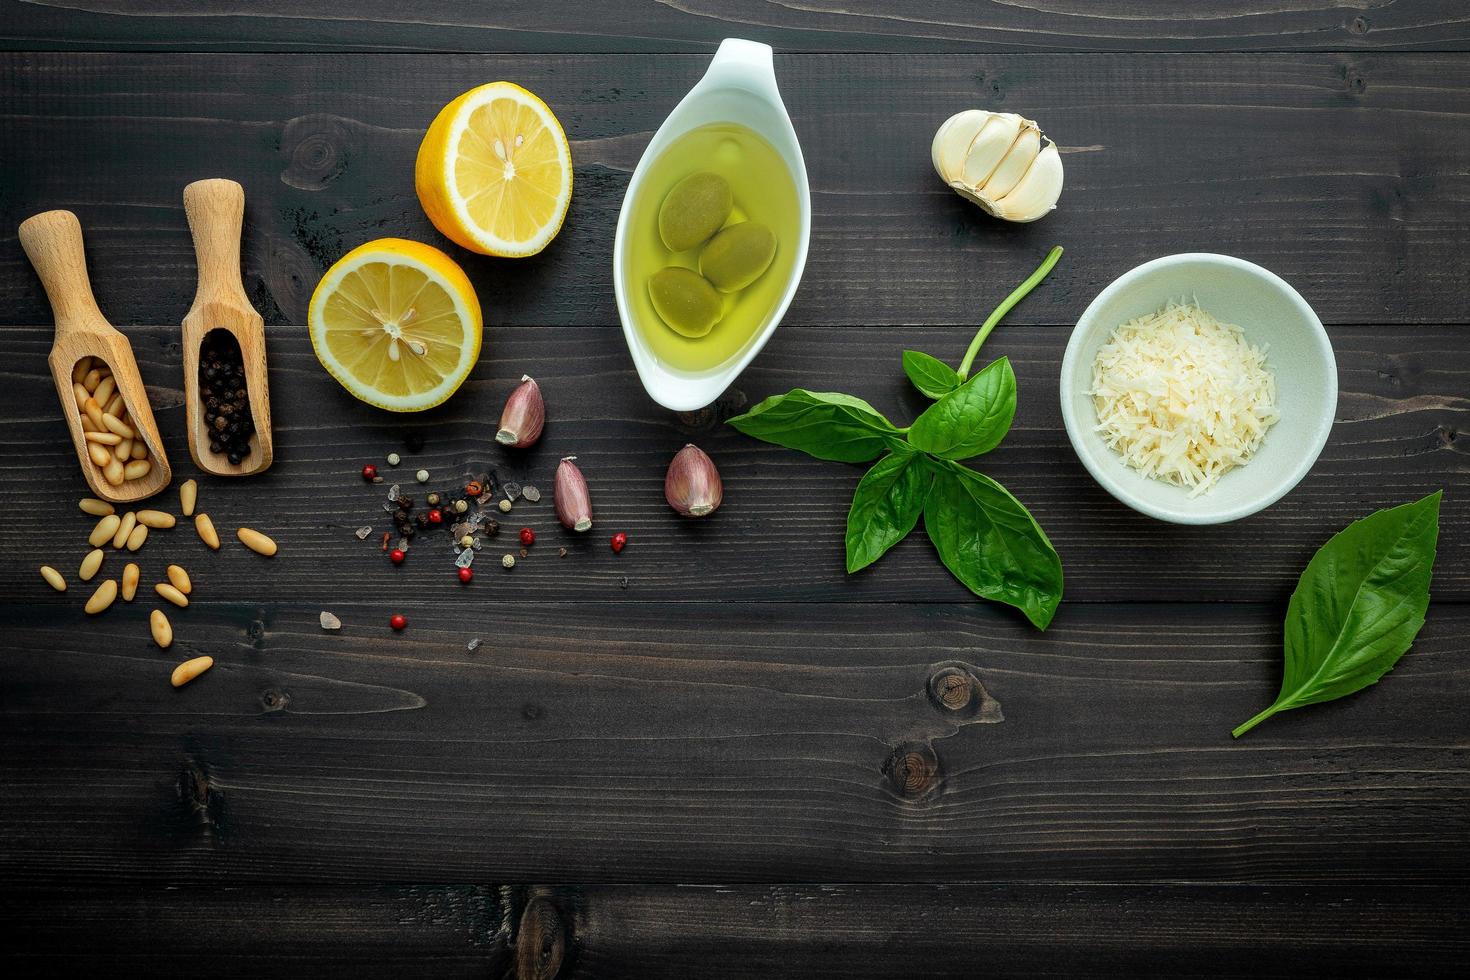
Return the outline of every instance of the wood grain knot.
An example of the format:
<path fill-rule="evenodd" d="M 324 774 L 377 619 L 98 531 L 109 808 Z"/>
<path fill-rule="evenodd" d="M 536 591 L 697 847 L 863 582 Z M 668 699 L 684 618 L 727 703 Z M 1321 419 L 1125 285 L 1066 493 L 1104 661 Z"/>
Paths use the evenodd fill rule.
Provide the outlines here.
<path fill-rule="evenodd" d="M 929 689 L 930 695 L 937 707 L 946 711 L 960 711 L 970 706 L 975 694 L 975 685 L 971 676 L 960 668 L 946 667 L 934 673 L 930 678 Z"/>
<path fill-rule="evenodd" d="M 903 745 L 894 750 L 883 767 L 883 771 L 898 794 L 907 800 L 916 801 L 925 798 L 937 788 L 939 782 L 937 757 L 927 745 Z"/>
<path fill-rule="evenodd" d="M 270 712 L 284 711 L 290 702 L 290 695 L 286 692 L 268 688 L 261 696 L 261 704 L 265 711 Z"/>
<path fill-rule="evenodd" d="M 680 430 L 687 435 L 707 434 L 715 431 L 728 419 L 744 412 L 748 404 L 748 397 L 739 389 L 731 388 L 722 394 L 714 403 L 699 410 L 678 413 L 678 417 Z"/>
<path fill-rule="evenodd" d="M 350 130 L 341 118 L 327 115 L 310 115 L 291 119 L 286 124 L 281 137 L 282 152 L 289 154 L 289 162 L 281 174 L 281 181 L 298 190 L 321 191 L 347 169 L 347 148 L 351 138 Z"/>
<path fill-rule="evenodd" d="M 1357 35 L 1365 35 L 1370 30 L 1370 23 L 1366 17 L 1358 16 L 1351 21 L 1349 27 L 1350 33 Z"/>
<path fill-rule="evenodd" d="M 1000 705 L 988 692 L 971 665 L 958 661 L 932 664 L 927 687 L 928 697 L 934 708 L 949 717 L 966 724 L 979 723 L 992 724 L 1005 720 Z"/>
<path fill-rule="evenodd" d="M 551 980 L 558 974 L 565 955 L 566 945 L 565 929 L 560 915 L 555 907 L 544 898 L 535 897 L 528 902 L 520 920 L 516 938 L 516 980 Z"/>
<path fill-rule="evenodd" d="M 202 760 L 187 755 L 176 782 L 177 799 L 183 814 L 184 824 L 195 829 L 190 833 L 201 832 L 211 839 L 218 834 L 223 810 L 223 794 L 214 783 L 208 768 Z"/>

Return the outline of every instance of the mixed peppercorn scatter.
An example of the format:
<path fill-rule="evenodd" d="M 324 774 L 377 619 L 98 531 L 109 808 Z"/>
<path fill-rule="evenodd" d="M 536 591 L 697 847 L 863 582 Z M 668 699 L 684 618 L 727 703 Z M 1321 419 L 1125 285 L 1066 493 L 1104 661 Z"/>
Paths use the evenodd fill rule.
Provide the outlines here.
<path fill-rule="evenodd" d="M 256 429 L 250 409 L 241 350 L 233 334 L 223 329 L 215 329 L 206 334 L 200 349 L 199 377 L 200 397 L 208 436 L 210 452 L 226 456 L 231 465 L 238 465 L 251 453 L 250 440 Z"/>

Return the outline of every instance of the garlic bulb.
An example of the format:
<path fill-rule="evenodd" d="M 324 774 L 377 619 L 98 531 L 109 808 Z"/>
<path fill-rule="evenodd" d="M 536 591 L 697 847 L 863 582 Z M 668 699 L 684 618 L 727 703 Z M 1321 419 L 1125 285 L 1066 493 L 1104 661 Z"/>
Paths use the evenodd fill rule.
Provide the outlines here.
<path fill-rule="evenodd" d="M 1063 187 L 1063 170 L 1057 146 L 1042 134 L 1036 122 L 1012 113 L 997 113 L 973 109 L 954 114 L 939 127 L 931 146 L 931 159 L 937 173 L 952 189 L 996 217 L 1015 222 L 1031 222 L 1052 211 Z"/>

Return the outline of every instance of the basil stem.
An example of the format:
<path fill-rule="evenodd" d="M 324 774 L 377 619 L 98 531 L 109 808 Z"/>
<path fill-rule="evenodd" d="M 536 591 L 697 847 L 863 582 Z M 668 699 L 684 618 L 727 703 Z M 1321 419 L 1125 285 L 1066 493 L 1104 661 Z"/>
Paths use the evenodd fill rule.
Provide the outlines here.
<path fill-rule="evenodd" d="M 967 379 L 969 371 L 984 341 L 1005 315 L 1038 285 L 1042 282 L 1058 262 L 1063 252 L 1062 246 L 1054 246 L 1038 268 L 1005 299 L 989 316 L 972 341 L 957 372 L 960 381 Z"/>

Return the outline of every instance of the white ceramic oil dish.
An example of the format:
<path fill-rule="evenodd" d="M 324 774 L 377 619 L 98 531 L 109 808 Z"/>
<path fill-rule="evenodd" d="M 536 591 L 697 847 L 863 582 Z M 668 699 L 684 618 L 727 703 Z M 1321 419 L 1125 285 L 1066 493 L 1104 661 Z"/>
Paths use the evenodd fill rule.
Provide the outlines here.
<path fill-rule="evenodd" d="M 1338 388 L 1335 358 L 1325 330 L 1310 306 L 1288 283 L 1262 267 L 1234 257 L 1209 253 L 1187 253 L 1163 257 L 1136 267 L 1107 286 L 1086 309 L 1072 333 L 1061 367 L 1061 408 L 1067 434 L 1080 460 L 1097 481 L 1122 503 L 1157 519 L 1182 524 L 1209 524 L 1230 522 L 1260 511 L 1285 495 L 1306 475 L 1324 447 L 1335 417 Z M 1267 365 L 1275 376 L 1280 420 L 1268 430 L 1260 448 L 1246 464 L 1227 472 L 1213 488 L 1191 499 L 1187 489 L 1147 477 L 1128 467 L 1096 430 L 1098 419 L 1090 391 L 1095 357 L 1117 326 L 1131 319 L 1160 309 L 1171 299 L 1193 302 L 1223 322 L 1240 326 L 1249 342 L 1267 349 Z"/>
<path fill-rule="evenodd" d="M 640 378 L 651 399 L 675 412 L 699 409 L 716 400 L 770 340 L 795 295 L 806 262 L 811 218 L 809 186 L 802 153 L 776 83 L 771 46 L 734 38 L 723 40 L 705 75 L 676 106 L 652 138 L 630 180 L 619 219 L 614 246 L 614 281 L 621 326 Z M 699 127 L 723 122 L 745 126 L 765 139 L 783 158 L 796 189 L 799 208 L 795 261 L 789 281 L 766 325 L 737 355 L 716 367 L 698 373 L 676 369 L 656 359 L 637 328 L 625 284 L 631 205 L 651 164 L 674 140 Z"/>

